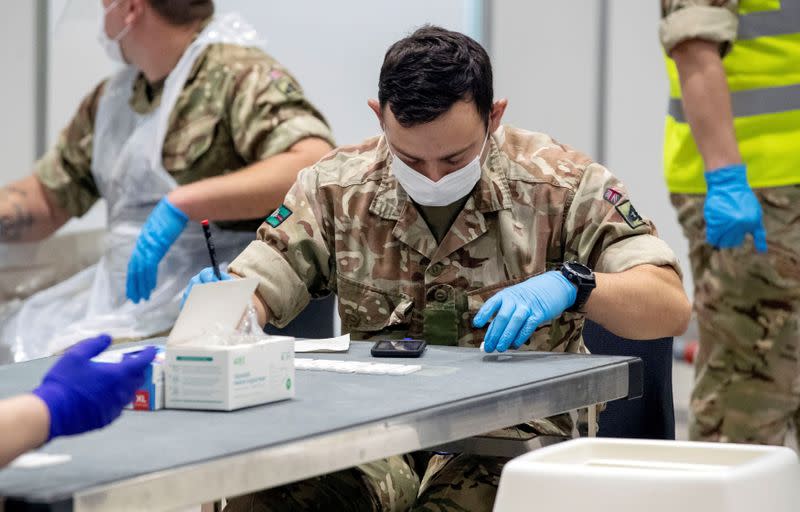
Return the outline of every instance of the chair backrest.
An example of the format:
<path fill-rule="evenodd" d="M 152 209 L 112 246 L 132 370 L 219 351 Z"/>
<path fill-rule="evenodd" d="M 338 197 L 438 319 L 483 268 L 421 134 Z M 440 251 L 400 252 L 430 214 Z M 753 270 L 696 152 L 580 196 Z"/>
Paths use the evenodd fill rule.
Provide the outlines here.
<path fill-rule="evenodd" d="M 655 439 L 675 439 L 675 422 L 672 384 L 673 338 L 645 341 L 631 340 L 617 336 L 596 323 L 587 320 L 583 334 L 585 343 L 590 352 L 594 354 L 638 357 L 642 359 L 644 375 L 642 398 L 630 400 L 620 400 L 609 403 L 599 417 L 599 437 Z"/>
<path fill-rule="evenodd" d="M 292 336 L 296 338 L 329 338 L 335 336 L 335 329 L 334 318 L 336 314 L 336 299 L 334 293 L 328 296 L 320 299 L 312 300 L 306 308 L 291 322 L 286 327 L 279 329 L 269 324 L 265 329 L 266 334 Z"/>

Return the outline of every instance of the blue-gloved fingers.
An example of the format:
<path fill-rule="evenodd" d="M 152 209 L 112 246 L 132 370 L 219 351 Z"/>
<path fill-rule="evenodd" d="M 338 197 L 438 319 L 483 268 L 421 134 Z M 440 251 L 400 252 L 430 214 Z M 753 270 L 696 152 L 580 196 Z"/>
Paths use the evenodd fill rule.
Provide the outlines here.
<path fill-rule="evenodd" d="M 199 273 L 200 281 L 203 284 L 217 281 L 215 274 L 212 267 L 206 267 Z"/>
<path fill-rule="evenodd" d="M 85 360 L 88 360 L 100 354 L 111 344 L 112 340 L 110 336 L 105 334 L 102 334 L 96 337 L 84 340 L 80 342 L 68 349 L 67 353 L 78 357 Z"/>
<path fill-rule="evenodd" d="M 144 285 L 145 287 L 143 296 L 144 300 L 150 300 L 151 295 L 152 291 L 156 288 L 157 283 L 158 267 L 159 262 L 150 262 L 145 266 L 144 279 Z"/>
<path fill-rule="evenodd" d="M 520 330 L 515 340 L 511 345 L 512 348 L 517 349 L 521 347 L 529 339 L 540 323 L 540 319 L 538 315 L 532 314 L 528 318 L 523 326 Z"/>
<path fill-rule="evenodd" d="M 767 242 L 766 231 L 763 225 L 764 224 L 760 224 L 753 234 L 754 244 L 757 252 L 762 253 L 766 253 L 768 250 L 768 246 Z"/>
<path fill-rule="evenodd" d="M 484 339 L 484 346 L 486 351 L 489 352 L 499 349 L 498 343 L 514 313 L 516 303 L 512 300 L 503 300 L 499 310 L 490 324 Z"/>
<path fill-rule="evenodd" d="M 502 303 L 502 300 L 499 293 L 493 296 L 485 302 L 473 319 L 473 326 L 477 328 L 483 328 L 487 323 L 497 311 Z"/>
<path fill-rule="evenodd" d="M 134 303 L 138 303 L 139 299 L 136 271 L 137 263 L 137 256 L 134 254 L 128 264 L 126 280 L 126 297 Z"/>
<path fill-rule="evenodd" d="M 128 357 L 125 357 L 121 363 L 125 369 L 129 371 L 129 374 L 134 375 L 142 374 L 142 379 L 144 370 L 147 368 L 154 359 L 158 351 L 156 347 L 149 346 L 140 352 Z"/>
<path fill-rule="evenodd" d="M 526 323 L 530 316 L 529 310 L 525 307 L 517 306 L 511 318 L 499 339 L 496 348 L 497 352 L 505 352 L 512 344 L 516 339 L 520 330 Z"/>
<path fill-rule="evenodd" d="M 745 234 L 741 231 L 737 229 L 730 229 L 725 231 L 724 231 L 718 239 L 716 247 L 723 249 L 731 249 L 741 247 L 744 242 Z"/>

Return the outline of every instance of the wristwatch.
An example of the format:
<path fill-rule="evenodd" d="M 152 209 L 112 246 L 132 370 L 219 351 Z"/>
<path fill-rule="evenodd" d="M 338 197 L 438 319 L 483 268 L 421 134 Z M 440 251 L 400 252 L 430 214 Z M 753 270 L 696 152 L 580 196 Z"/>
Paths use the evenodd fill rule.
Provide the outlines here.
<path fill-rule="evenodd" d="M 596 286 L 595 276 L 592 270 L 587 266 L 575 261 L 570 261 L 563 264 L 560 271 L 570 282 L 576 286 L 577 290 L 576 300 L 572 306 L 565 311 L 570 312 L 579 312 L 587 302 L 592 291 Z"/>

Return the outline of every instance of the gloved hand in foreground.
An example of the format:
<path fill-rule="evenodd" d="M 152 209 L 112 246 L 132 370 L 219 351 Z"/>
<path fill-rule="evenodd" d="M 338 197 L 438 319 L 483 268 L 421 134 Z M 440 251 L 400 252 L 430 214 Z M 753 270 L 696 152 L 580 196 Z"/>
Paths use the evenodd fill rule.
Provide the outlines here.
<path fill-rule="evenodd" d="M 46 404 L 50 414 L 49 440 L 59 436 L 68 436 L 104 427 L 120 416 L 123 408 L 133 400 L 135 392 L 144 382 L 146 369 L 157 353 L 156 347 L 147 347 L 142 351 L 126 357 L 119 363 L 103 363 L 90 361 L 111 344 L 111 339 L 107 334 L 81 342 L 70 348 L 45 376 L 40 386 L 32 392 Z"/>
<path fill-rule="evenodd" d="M 231 280 L 232 276 L 220 270 L 221 279 L 217 279 L 215 275 L 213 267 L 206 267 L 191 279 L 188 286 L 184 292 L 181 304 L 181 308 L 182 308 L 189 295 L 191 290 L 194 285 L 214 282 Z"/>
<path fill-rule="evenodd" d="M 706 235 L 708 243 L 717 248 L 727 249 L 741 246 L 747 234 L 752 234 L 757 252 L 767 252 L 766 232 L 763 223 L 763 216 L 760 203 L 747 182 L 746 167 L 740 164 L 725 167 L 704 173 L 708 188 L 704 208 L 704 215 L 706 223 Z"/>
<path fill-rule="evenodd" d="M 126 293 L 126 297 L 135 303 L 145 300 L 149 300 L 152 290 L 156 288 L 158 265 L 172 245 L 178 238 L 183 231 L 190 218 L 164 197 L 152 211 L 144 225 L 138 238 L 128 265 Z"/>
<path fill-rule="evenodd" d="M 529 279 L 519 284 L 503 289 L 485 302 L 472 321 L 475 328 L 482 328 L 494 316 L 484 339 L 484 349 L 488 354 L 494 351 L 503 352 L 510 347 L 517 349 L 524 344 L 540 324 L 557 317 L 574 304 L 578 289 L 558 271 L 549 271 Z"/>

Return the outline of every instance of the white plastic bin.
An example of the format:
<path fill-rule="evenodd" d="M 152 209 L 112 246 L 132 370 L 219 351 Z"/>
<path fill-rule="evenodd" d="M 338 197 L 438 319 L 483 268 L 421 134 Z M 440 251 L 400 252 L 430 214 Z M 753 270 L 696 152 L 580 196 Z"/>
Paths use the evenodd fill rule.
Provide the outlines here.
<path fill-rule="evenodd" d="M 525 512 L 541 510 L 639 512 L 800 512 L 800 463 L 794 451 L 782 447 L 705 443 L 586 438 L 569 441 L 531 452 L 509 462 L 503 470 L 494 510 L 498 512 Z"/>

